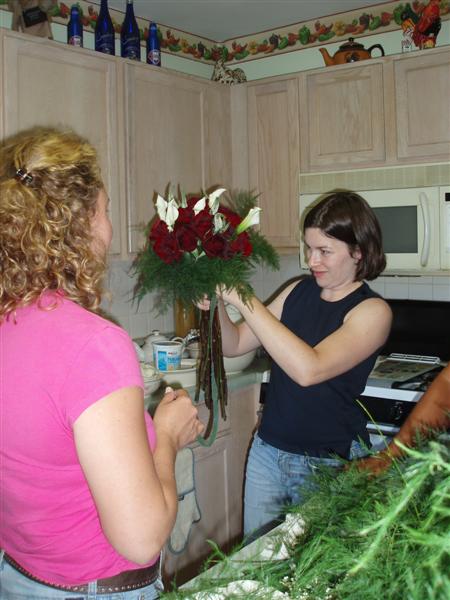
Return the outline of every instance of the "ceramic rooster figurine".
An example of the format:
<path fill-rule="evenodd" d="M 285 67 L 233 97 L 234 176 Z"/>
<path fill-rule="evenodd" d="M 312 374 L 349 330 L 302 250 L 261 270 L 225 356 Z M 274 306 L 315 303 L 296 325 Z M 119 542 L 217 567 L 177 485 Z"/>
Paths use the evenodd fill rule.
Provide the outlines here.
<path fill-rule="evenodd" d="M 436 39 L 441 27 L 440 11 L 439 0 L 430 0 L 418 16 L 419 17 L 414 26 L 414 30 L 412 36 L 415 45 L 420 48 L 433 48 L 436 44 Z"/>

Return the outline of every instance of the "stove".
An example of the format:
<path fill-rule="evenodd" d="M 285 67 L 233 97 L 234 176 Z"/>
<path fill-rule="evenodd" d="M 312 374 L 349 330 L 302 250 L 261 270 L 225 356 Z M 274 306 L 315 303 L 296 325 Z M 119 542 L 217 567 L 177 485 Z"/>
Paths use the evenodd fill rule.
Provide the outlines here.
<path fill-rule="evenodd" d="M 403 423 L 434 379 L 450 359 L 450 302 L 395 300 L 387 300 L 393 312 L 393 326 L 388 340 L 383 348 L 382 353 L 369 377 L 365 388 L 359 400 L 367 413 L 369 430 L 373 444 L 378 444 L 381 438 L 384 442 L 397 433 Z"/>
<path fill-rule="evenodd" d="M 370 375 L 365 388 L 359 400 L 368 416 L 368 431 L 375 436 L 380 435 L 391 436 L 396 433 L 425 391 L 444 366 L 438 357 L 431 357 L 420 355 L 404 355 L 396 353 L 386 357 L 381 357 Z"/>

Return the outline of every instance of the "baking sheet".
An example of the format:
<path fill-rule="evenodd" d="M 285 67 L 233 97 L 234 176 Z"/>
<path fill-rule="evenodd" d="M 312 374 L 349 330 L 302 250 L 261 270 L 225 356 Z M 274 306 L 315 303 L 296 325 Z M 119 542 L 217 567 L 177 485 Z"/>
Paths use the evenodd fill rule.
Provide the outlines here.
<path fill-rule="evenodd" d="M 404 382 L 417 376 L 436 369 L 436 364 L 397 360 L 388 358 L 377 363 L 369 377 L 371 379 L 377 379 L 388 380 L 394 382 Z"/>

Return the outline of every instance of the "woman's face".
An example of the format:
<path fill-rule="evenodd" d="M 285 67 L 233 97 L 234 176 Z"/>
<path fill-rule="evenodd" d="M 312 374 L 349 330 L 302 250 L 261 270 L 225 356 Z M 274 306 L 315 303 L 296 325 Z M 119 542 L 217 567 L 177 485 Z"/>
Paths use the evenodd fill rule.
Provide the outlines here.
<path fill-rule="evenodd" d="M 95 252 L 103 256 L 109 251 L 113 233 L 112 224 L 110 219 L 108 210 L 109 206 L 109 199 L 104 189 L 102 189 L 98 194 L 95 213 L 91 220 L 91 231 L 93 238 L 93 248 Z"/>
<path fill-rule="evenodd" d="M 351 256 L 348 245 L 342 241 L 324 234 L 319 228 L 306 228 L 304 238 L 308 265 L 319 286 L 326 289 L 335 290 L 345 289 L 346 286 L 354 282 L 358 263 L 361 258 L 361 252 L 358 250 Z"/>

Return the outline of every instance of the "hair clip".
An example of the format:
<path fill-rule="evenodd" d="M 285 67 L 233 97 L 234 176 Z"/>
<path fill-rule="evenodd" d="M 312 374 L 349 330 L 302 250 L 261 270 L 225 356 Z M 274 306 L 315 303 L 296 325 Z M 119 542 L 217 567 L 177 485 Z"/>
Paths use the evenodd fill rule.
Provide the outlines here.
<path fill-rule="evenodd" d="M 28 185 L 33 181 L 33 176 L 29 174 L 26 170 L 26 169 L 21 168 L 17 169 L 17 170 L 15 174 L 15 178 L 23 183 L 23 184 Z"/>

